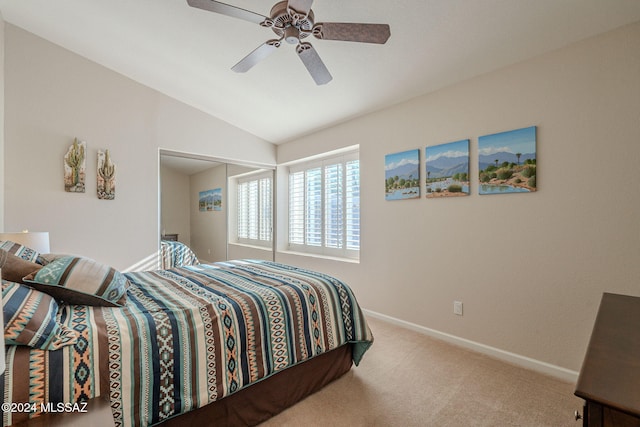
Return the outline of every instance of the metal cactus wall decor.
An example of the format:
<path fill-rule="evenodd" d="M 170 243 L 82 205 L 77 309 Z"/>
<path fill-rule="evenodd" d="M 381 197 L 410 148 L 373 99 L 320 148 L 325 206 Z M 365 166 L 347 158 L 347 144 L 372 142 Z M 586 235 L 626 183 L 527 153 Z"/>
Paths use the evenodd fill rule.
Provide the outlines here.
<path fill-rule="evenodd" d="M 116 165 L 112 163 L 108 148 L 106 151 L 98 150 L 97 179 L 97 193 L 99 199 L 112 200 L 115 198 L 115 181 Z"/>
<path fill-rule="evenodd" d="M 69 148 L 64 158 L 64 177 L 65 191 L 70 192 L 81 193 L 85 192 L 85 163 L 86 142 L 77 140 L 77 138 L 74 138 L 74 142 Z"/>

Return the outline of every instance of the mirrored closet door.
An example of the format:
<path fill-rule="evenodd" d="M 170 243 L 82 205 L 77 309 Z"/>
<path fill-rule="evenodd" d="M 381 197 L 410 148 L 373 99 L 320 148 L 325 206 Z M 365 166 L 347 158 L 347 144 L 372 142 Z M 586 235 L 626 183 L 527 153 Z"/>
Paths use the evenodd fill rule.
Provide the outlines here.
<path fill-rule="evenodd" d="M 160 240 L 174 240 L 184 243 L 194 252 L 200 261 L 204 263 L 247 258 L 273 260 L 273 206 L 274 168 L 251 165 L 245 165 L 220 159 L 161 150 L 160 155 Z"/>

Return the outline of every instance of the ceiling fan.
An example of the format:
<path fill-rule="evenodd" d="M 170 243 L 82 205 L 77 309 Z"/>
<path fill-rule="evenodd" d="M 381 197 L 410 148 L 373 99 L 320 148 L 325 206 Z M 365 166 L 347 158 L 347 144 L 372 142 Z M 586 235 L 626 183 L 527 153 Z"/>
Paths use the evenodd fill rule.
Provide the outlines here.
<path fill-rule="evenodd" d="M 320 22 L 316 23 L 314 14 L 311 8 L 313 0 L 287 0 L 276 3 L 272 8 L 269 17 L 224 3 L 213 0 L 187 0 L 188 4 L 192 7 L 218 13 L 252 22 L 271 29 L 280 38 L 268 40 L 253 51 L 232 67 L 233 71 L 241 73 L 246 72 L 277 49 L 281 44 L 283 40 L 290 44 L 296 44 L 296 52 L 318 86 L 331 82 L 332 76 L 312 45 L 303 40 L 312 35 L 319 39 L 384 44 L 390 36 L 390 27 L 386 24 Z"/>

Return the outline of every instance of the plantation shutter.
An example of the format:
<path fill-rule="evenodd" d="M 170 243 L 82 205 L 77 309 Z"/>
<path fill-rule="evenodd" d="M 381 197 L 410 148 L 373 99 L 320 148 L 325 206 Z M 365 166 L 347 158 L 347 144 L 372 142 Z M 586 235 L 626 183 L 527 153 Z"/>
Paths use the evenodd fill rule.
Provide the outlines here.
<path fill-rule="evenodd" d="M 346 207 L 345 212 L 345 232 L 346 248 L 350 250 L 359 250 L 360 246 L 360 173 L 358 160 L 354 160 L 346 162 L 346 192 L 345 203 Z"/>
<path fill-rule="evenodd" d="M 343 213 L 343 164 L 338 163 L 324 166 L 325 178 L 325 246 L 329 248 L 343 248 L 343 226 L 344 222 Z"/>
<path fill-rule="evenodd" d="M 306 177 L 305 194 L 306 198 L 305 209 L 306 214 L 305 223 L 305 243 L 310 246 L 321 246 L 322 242 L 322 168 L 315 168 L 306 171 Z"/>
<path fill-rule="evenodd" d="M 302 171 L 289 174 L 289 240 L 290 244 L 294 244 L 303 245 L 305 242 L 304 236 L 305 230 L 305 216 L 304 212 L 305 200 L 305 172 Z"/>
<path fill-rule="evenodd" d="M 247 237 L 249 239 L 257 239 L 258 235 L 258 199 L 258 183 L 256 180 L 248 182 L 248 187 L 247 210 L 248 213 L 247 218 L 247 230 L 248 228 Z"/>
<path fill-rule="evenodd" d="M 237 225 L 237 232 L 238 238 L 248 238 L 248 184 L 249 183 L 245 182 L 238 185 L 237 190 L 237 216 L 238 220 Z"/>
<path fill-rule="evenodd" d="M 238 179 L 237 186 L 237 220 L 236 229 L 238 242 L 266 246 L 272 239 L 272 181 L 271 177 L 253 177 L 249 176 Z"/>
<path fill-rule="evenodd" d="M 272 201 L 271 178 L 262 178 L 259 182 L 259 209 L 260 213 L 259 218 L 259 240 L 264 241 L 272 241 Z"/>
<path fill-rule="evenodd" d="M 360 245 L 360 186 L 359 161 L 356 154 L 352 154 L 293 166 L 289 170 L 289 249 L 336 256 L 357 257 Z"/>

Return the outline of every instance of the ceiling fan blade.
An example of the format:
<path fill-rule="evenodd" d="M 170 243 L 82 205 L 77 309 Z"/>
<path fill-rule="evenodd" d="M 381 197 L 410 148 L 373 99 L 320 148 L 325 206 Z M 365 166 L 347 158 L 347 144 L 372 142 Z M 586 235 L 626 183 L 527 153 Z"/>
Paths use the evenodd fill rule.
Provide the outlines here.
<path fill-rule="evenodd" d="M 360 42 L 382 44 L 386 43 L 390 36 L 390 27 L 386 24 L 347 23 L 317 23 L 313 29 L 313 33 L 317 38 L 327 40 L 334 40 Z"/>
<path fill-rule="evenodd" d="M 269 40 L 254 50 L 235 65 L 232 68 L 233 71 L 239 73 L 243 73 L 249 70 L 258 63 L 263 60 L 276 50 L 281 44 L 281 40 Z"/>
<path fill-rule="evenodd" d="M 331 81 L 332 77 L 325 65 L 312 45 L 308 43 L 300 43 L 295 50 L 317 85 L 323 85 Z"/>
<path fill-rule="evenodd" d="M 223 3 L 213 0 L 187 0 L 189 6 L 237 18 L 259 24 L 265 21 L 268 17 L 247 10 Z"/>
<path fill-rule="evenodd" d="M 288 3 L 288 7 L 302 14 L 307 15 L 309 12 L 313 3 L 313 0 L 289 0 Z"/>

